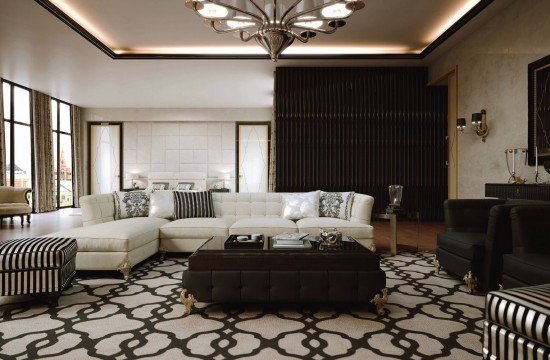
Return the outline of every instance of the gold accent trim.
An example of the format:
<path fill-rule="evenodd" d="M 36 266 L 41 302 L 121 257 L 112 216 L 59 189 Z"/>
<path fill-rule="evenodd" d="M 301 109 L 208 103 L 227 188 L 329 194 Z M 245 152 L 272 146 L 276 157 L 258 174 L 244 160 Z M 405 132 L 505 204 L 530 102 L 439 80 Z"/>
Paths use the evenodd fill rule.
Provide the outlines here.
<path fill-rule="evenodd" d="M 128 280 L 130 272 L 131 272 L 132 266 L 131 262 L 130 262 L 127 257 L 118 267 L 117 270 L 121 272 L 123 274 L 124 280 Z"/>
<path fill-rule="evenodd" d="M 503 290 L 504 289 L 502 284 L 499 284 L 498 287 L 499 290 Z"/>
<path fill-rule="evenodd" d="M 434 258 L 433 263 L 437 274 L 439 274 L 441 269 L 441 266 L 436 256 L 434 256 Z"/>
<path fill-rule="evenodd" d="M 378 315 L 383 315 L 385 314 L 384 310 L 384 306 L 388 301 L 388 288 L 385 288 L 381 290 L 382 297 L 380 294 L 376 294 L 372 300 L 371 299 L 371 303 L 375 305 Z"/>
<path fill-rule="evenodd" d="M 191 314 L 194 305 L 197 301 L 193 295 L 191 294 L 187 295 L 187 289 L 183 289 L 180 294 L 180 298 L 184 306 L 184 309 L 183 316 L 187 316 Z"/>
<path fill-rule="evenodd" d="M 473 294 L 477 285 L 477 278 L 473 275 L 472 271 L 468 271 L 468 273 L 464 276 L 463 280 L 465 281 L 467 287 L 470 294 Z"/>
<path fill-rule="evenodd" d="M 377 249 L 375 244 L 374 243 L 373 241 L 371 244 L 367 246 L 367 249 L 373 253 L 376 253 Z"/>

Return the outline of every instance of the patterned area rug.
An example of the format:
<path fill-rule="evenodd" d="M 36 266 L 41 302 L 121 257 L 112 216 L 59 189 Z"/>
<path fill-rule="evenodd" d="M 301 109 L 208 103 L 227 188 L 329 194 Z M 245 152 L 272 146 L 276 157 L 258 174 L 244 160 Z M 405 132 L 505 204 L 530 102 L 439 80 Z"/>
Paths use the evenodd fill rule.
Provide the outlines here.
<path fill-rule="evenodd" d="M 462 283 L 443 274 L 436 275 L 432 264 L 433 254 L 402 253 L 397 256 L 383 258 L 383 268 L 387 274 L 390 299 L 385 316 L 377 316 L 369 306 L 343 307 L 318 307 L 292 305 L 276 307 L 200 304 L 189 317 L 182 318 L 183 307 L 179 300 L 181 272 L 185 267 L 185 259 L 149 260 L 133 271 L 131 279 L 127 281 L 105 277 L 79 277 L 61 298 L 58 307 L 50 309 L 38 303 L 14 298 L 0 298 L 0 358 L 34 359 L 39 358 L 72 359 L 122 359 L 135 358 L 174 359 L 231 359 L 235 358 L 258 359 L 378 359 L 399 358 L 416 359 L 435 358 L 458 359 L 480 359 L 484 297 L 468 295 Z"/>

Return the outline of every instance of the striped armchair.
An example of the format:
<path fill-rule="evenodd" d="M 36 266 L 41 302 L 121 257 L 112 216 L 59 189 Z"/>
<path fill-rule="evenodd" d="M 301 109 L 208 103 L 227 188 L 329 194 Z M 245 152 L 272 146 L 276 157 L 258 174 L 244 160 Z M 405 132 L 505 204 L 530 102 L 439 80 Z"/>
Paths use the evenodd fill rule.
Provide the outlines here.
<path fill-rule="evenodd" d="M 18 215 L 21 219 L 21 227 L 24 227 L 24 218 L 27 217 L 27 221 L 30 225 L 30 220 L 32 209 L 29 203 L 28 195 L 33 189 L 5 186 L 0 186 L 0 226 L 2 225 L 3 219 L 7 217 L 12 218 Z"/>

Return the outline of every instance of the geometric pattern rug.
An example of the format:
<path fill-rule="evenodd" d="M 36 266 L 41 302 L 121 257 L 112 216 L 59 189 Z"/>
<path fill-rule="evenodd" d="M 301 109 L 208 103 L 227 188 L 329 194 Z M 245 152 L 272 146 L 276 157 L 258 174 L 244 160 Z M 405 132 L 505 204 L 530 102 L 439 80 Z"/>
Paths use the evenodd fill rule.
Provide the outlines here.
<path fill-rule="evenodd" d="M 78 275 L 72 288 L 65 290 L 56 309 L 25 298 L 0 298 L 0 358 L 13 359 L 221 359 L 424 359 L 477 359 L 481 358 L 484 296 L 469 295 L 463 282 L 448 276 L 443 272 L 435 275 L 432 253 L 402 253 L 392 257 L 382 257 L 382 268 L 386 271 L 389 299 L 384 316 L 378 316 L 369 305 L 333 306 L 281 305 L 277 306 L 210 304 L 199 303 L 190 316 L 182 317 L 183 306 L 179 300 L 182 273 L 187 261 L 181 258 L 150 259 L 134 269 L 129 280 L 125 281 L 106 274 Z"/>

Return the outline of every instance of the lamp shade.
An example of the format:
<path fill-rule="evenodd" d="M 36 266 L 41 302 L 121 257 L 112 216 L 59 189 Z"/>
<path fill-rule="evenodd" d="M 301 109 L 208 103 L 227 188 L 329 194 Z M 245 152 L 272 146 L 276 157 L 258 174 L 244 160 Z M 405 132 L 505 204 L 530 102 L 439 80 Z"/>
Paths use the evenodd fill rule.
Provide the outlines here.
<path fill-rule="evenodd" d="M 481 124 L 482 120 L 482 114 L 480 113 L 473 113 L 472 116 L 472 124 L 476 125 Z"/>
<path fill-rule="evenodd" d="M 466 127 L 466 119 L 464 118 L 458 118 L 457 121 L 457 128 L 462 130 L 463 129 Z"/>

